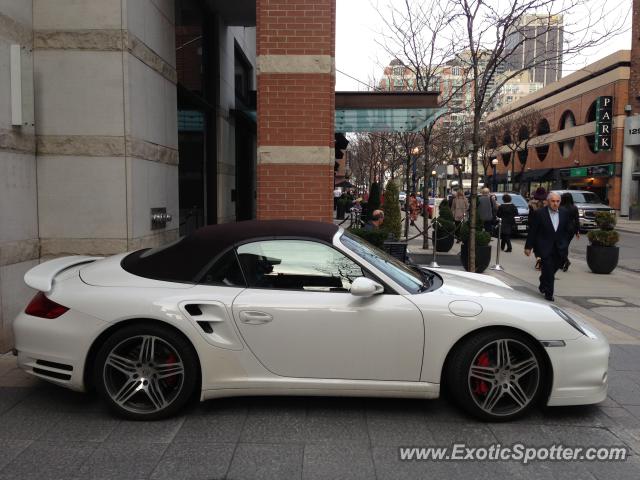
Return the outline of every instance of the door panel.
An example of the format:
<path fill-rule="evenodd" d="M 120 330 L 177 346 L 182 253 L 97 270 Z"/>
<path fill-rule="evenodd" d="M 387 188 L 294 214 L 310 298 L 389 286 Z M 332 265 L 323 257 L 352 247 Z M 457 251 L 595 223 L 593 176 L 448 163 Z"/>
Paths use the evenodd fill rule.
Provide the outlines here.
<path fill-rule="evenodd" d="M 424 323 L 421 313 L 410 301 L 399 295 L 377 295 L 370 298 L 359 298 L 348 293 L 332 292 L 255 289 L 248 288 L 235 298 L 232 309 L 234 318 L 245 342 L 263 365 L 275 374 L 290 377 L 419 381 L 424 343 Z"/>

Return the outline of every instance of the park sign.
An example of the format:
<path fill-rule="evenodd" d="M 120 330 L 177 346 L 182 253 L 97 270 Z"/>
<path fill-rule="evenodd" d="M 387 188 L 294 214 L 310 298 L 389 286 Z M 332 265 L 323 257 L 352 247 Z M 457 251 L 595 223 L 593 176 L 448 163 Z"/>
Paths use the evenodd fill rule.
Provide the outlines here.
<path fill-rule="evenodd" d="M 597 98 L 596 105 L 596 126 L 594 152 L 609 151 L 612 149 L 612 145 L 613 101 L 613 96 L 601 96 Z"/>

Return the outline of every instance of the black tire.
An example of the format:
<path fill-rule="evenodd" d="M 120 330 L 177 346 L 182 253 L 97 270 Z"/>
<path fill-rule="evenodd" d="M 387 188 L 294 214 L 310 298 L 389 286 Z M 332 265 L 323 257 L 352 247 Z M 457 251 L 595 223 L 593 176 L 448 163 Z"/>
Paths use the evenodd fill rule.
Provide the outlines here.
<path fill-rule="evenodd" d="M 144 324 L 127 326 L 117 331 L 106 340 L 98 351 L 93 369 L 94 383 L 97 390 L 113 412 L 127 420 L 156 420 L 169 417 L 177 413 L 192 399 L 199 381 L 200 371 L 196 353 L 193 347 L 184 337 L 161 325 Z M 118 382 L 122 383 L 122 388 L 118 390 Z"/>
<path fill-rule="evenodd" d="M 537 405 L 546 389 L 547 376 L 546 365 L 540 346 L 525 335 L 515 331 L 500 329 L 484 331 L 470 337 L 454 351 L 447 365 L 447 370 L 444 378 L 449 396 L 467 413 L 481 420 L 499 422 L 509 421 L 527 414 L 533 407 Z M 536 364 L 536 368 L 514 380 L 517 371 L 506 367 L 498 368 L 500 362 L 496 360 L 498 345 L 507 345 L 509 361 L 509 365 L 526 367 L 525 361 L 530 355 Z M 476 377 L 475 373 L 485 376 L 484 368 L 494 371 L 486 378 Z M 498 395 L 497 403 L 490 407 L 496 395 Z M 479 363 L 480 359 L 485 360 L 485 364 Z M 475 365 L 473 374 L 470 368 Z M 513 383 L 519 385 L 519 390 Z M 486 354 L 486 360 L 482 357 Z"/>

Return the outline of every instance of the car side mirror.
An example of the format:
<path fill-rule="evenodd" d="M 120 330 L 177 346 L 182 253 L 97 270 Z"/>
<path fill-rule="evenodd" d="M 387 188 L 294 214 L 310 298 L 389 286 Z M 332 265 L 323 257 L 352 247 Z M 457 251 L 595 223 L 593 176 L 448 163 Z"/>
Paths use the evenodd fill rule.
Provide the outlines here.
<path fill-rule="evenodd" d="M 362 297 L 370 297 L 374 295 L 379 294 L 384 292 L 384 287 L 378 283 L 368 278 L 364 277 L 357 277 L 353 282 L 351 286 L 350 293 L 355 296 Z"/>

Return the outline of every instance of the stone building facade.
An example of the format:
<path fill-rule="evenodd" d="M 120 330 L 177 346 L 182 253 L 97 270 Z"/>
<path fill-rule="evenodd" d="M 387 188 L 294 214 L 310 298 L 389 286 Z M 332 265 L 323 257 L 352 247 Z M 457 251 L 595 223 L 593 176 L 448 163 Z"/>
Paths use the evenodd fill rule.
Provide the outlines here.
<path fill-rule="evenodd" d="M 23 282 L 24 272 L 46 259 L 69 254 L 106 255 L 166 243 L 203 225 L 252 218 L 300 218 L 330 220 L 334 156 L 333 151 L 335 0 L 261 0 L 0 0 L 0 353 L 12 348 L 11 321 L 34 293 Z M 161 215 L 163 221 L 152 222 L 152 214 Z"/>

